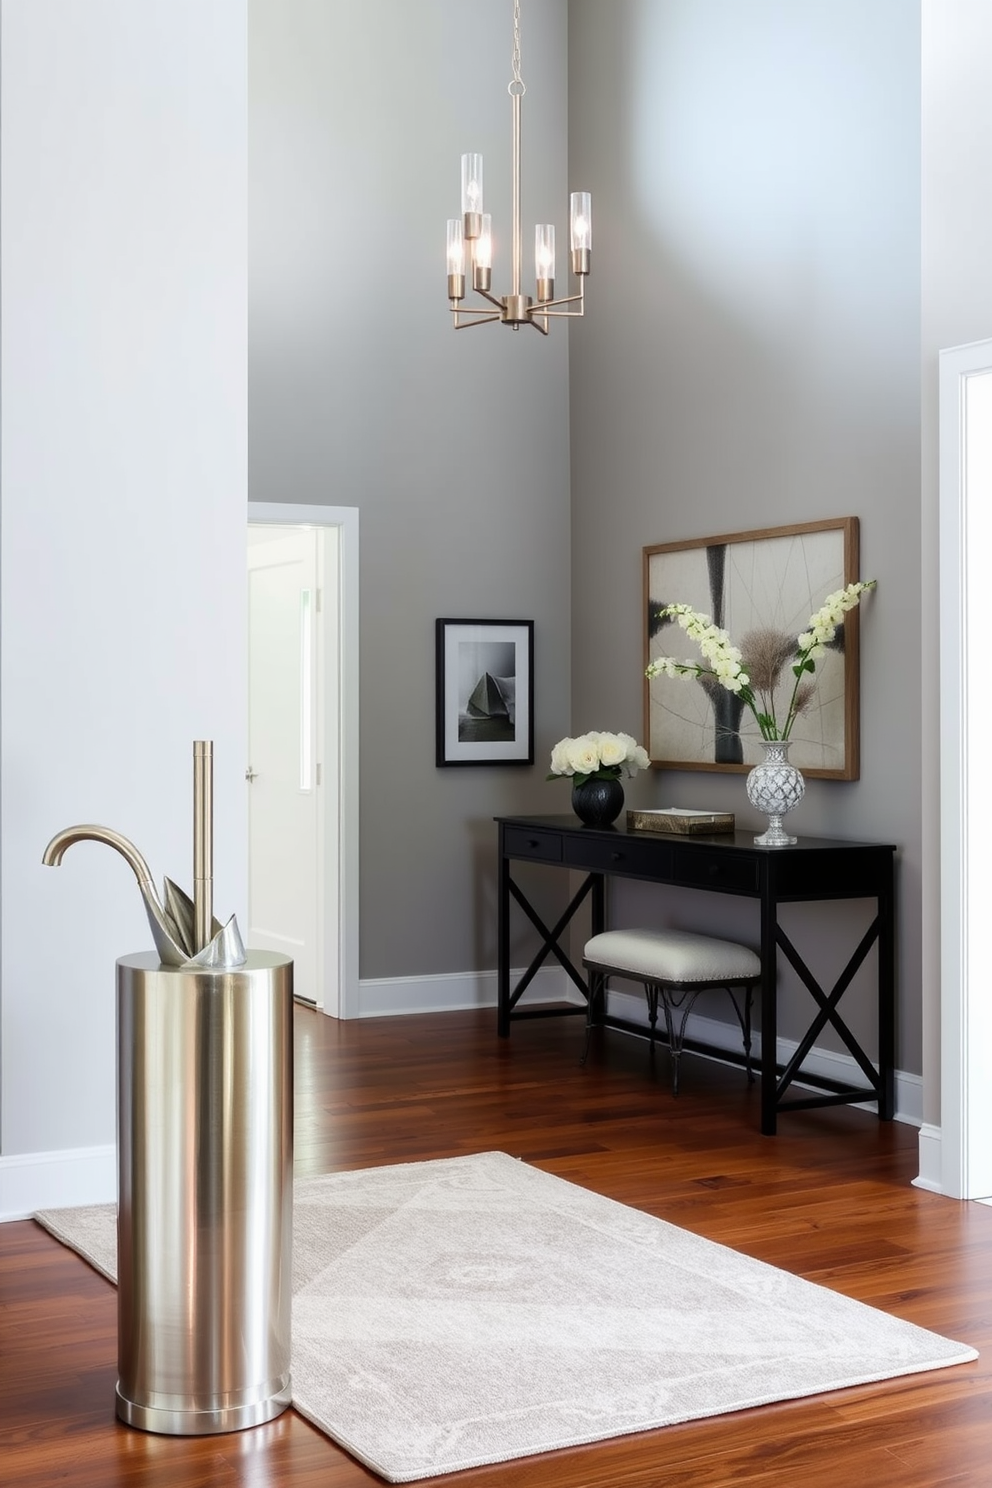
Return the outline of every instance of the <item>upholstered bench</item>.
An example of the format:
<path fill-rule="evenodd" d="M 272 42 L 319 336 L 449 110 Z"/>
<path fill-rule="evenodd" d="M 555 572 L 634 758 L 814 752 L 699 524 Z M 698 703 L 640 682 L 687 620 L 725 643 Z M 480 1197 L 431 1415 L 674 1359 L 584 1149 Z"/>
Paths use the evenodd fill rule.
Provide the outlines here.
<path fill-rule="evenodd" d="M 605 1011 L 605 988 L 608 975 L 641 982 L 646 993 L 652 1048 L 655 1041 L 659 1002 L 663 1008 L 672 1063 L 673 1094 L 678 1095 L 679 1065 L 687 1017 L 698 996 L 707 989 L 726 988 L 741 1028 L 748 1080 L 754 1080 L 751 1062 L 751 1017 L 753 992 L 762 972 L 758 954 L 743 945 L 696 933 L 670 929 L 608 930 L 592 937 L 585 945 L 583 963 L 591 975 L 585 1046 L 581 1060 L 584 1064 L 599 1010 Z"/>

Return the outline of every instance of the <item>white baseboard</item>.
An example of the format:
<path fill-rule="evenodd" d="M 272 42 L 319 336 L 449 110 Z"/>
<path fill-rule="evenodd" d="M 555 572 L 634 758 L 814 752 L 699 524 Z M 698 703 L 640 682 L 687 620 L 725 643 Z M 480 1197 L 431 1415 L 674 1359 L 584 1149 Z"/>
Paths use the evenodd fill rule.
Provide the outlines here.
<path fill-rule="evenodd" d="M 938 1194 L 947 1194 L 944 1183 L 942 1145 L 942 1133 L 940 1128 L 929 1124 L 922 1124 L 919 1135 L 919 1176 L 912 1181 L 914 1186 Z M 973 1195 L 959 1195 L 953 1191 L 946 1195 L 956 1201 L 972 1201 L 992 1206 L 992 1197 Z"/>
<path fill-rule="evenodd" d="M 497 1007 L 497 971 L 487 971 L 361 980 L 359 986 L 359 1017 L 370 1017 L 465 1010 Z M 583 1006 L 583 1000 L 560 966 L 547 966 L 539 969 L 522 998 L 520 1005 L 568 1001 Z M 513 969 L 510 982 L 515 982 L 522 974 L 522 969 Z"/>
<path fill-rule="evenodd" d="M 105 1146 L 0 1157 L 0 1222 L 30 1218 L 37 1210 L 117 1202 L 117 1156 L 115 1143 Z"/>
<path fill-rule="evenodd" d="M 938 1194 L 943 1193 L 942 1171 L 941 1131 L 939 1127 L 924 1123 L 920 1125 L 919 1138 L 919 1176 L 913 1180 L 913 1185 Z"/>
<path fill-rule="evenodd" d="M 738 1054 L 742 1053 L 742 1040 L 738 1023 L 722 1021 L 691 1013 L 687 1019 L 685 1037 L 716 1049 Z M 810 1074 L 849 1084 L 863 1083 L 864 1075 L 852 1056 L 814 1047 L 805 1060 L 803 1068 Z M 922 1120 L 922 1078 L 915 1074 L 895 1071 L 895 1119 L 919 1126 Z M 608 992 L 607 1012 L 627 1021 L 649 1026 L 644 995 L 610 988 Z M 777 1054 L 779 1063 L 787 1064 L 798 1046 L 796 1041 L 778 1037 Z M 754 1032 L 752 1056 L 757 1066 L 762 1046 L 759 1032 Z M 874 1111 L 877 1105 L 872 1101 L 856 1104 L 861 1108 Z"/>

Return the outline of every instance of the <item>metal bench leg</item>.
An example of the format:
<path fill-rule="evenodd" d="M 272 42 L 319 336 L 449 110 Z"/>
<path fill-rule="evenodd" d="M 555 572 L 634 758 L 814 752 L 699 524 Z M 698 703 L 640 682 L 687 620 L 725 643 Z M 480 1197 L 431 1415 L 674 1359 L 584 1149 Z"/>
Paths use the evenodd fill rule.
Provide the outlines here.
<path fill-rule="evenodd" d="M 744 1032 L 745 1064 L 748 1081 L 752 1084 L 756 1081 L 752 1065 L 752 1012 L 754 989 L 754 984 L 750 983 L 746 988 L 745 995 L 745 1021 Z"/>
<path fill-rule="evenodd" d="M 752 1064 L 752 1011 L 754 983 L 742 984 L 742 997 L 743 1007 L 738 1004 L 734 986 L 728 984 L 726 988 L 742 1031 L 745 1059 L 745 1067 L 748 1081 L 753 1084 L 755 1079 Z"/>
<path fill-rule="evenodd" d="M 587 1007 L 585 1040 L 580 1060 L 580 1067 L 584 1067 L 588 1056 L 593 1028 L 596 1026 L 596 1011 L 603 1003 L 605 999 L 605 975 L 601 972 L 589 968 L 589 989 Z"/>
<path fill-rule="evenodd" d="M 664 1006 L 670 1053 L 672 1064 L 672 1081 L 673 1095 L 677 1097 L 679 1092 L 679 1070 L 687 1018 L 700 992 L 689 989 L 674 990 L 660 985 L 659 989 Z"/>
<path fill-rule="evenodd" d="M 659 994 L 661 990 L 658 984 L 645 980 L 644 985 L 647 1002 L 650 1030 L 650 1043 L 653 1051 L 656 1039 L 658 1012 Z"/>

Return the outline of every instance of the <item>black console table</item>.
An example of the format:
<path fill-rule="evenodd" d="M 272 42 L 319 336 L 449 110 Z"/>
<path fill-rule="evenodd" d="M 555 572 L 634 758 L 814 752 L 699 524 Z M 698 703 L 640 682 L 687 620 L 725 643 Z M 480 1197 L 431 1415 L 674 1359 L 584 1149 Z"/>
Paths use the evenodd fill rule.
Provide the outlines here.
<path fill-rule="evenodd" d="M 760 915 L 761 1131 L 774 1135 L 779 1111 L 876 1100 L 880 1119 L 893 1119 L 894 1103 L 894 845 L 800 837 L 793 848 L 763 849 L 755 846 L 753 832 L 707 836 L 680 836 L 629 830 L 622 825 L 599 829 L 584 826 L 569 816 L 499 817 L 498 972 L 498 1034 L 507 1038 L 512 1020 L 586 1013 L 585 1006 L 518 1007 L 521 996 L 548 955 L 553 955 L 588 1002 L 589 984 L 562 946 L 562 935 L 581 904 L 589 898 L 593 935 L 605 929 L 605 877 L 612 876 L 742 896 L 758 901 Z M 778 922 L 778 906 L 787 902 L 874 898 L 878 912 L 830 991 L 822 988 Z M 588 874 L 553 928 L 548 928 L 511 875 L 514 861 L 527 861 Z M 777 1064 L 777 955 L 781 950 L 812 996 L 817 1009 L 787 1066 Z M 842 1018 L 838 1005 L 872 946 L 877 944 L 878 1067 L 877 1071 Z M 828 1025 L 835 1029 L 865 1076 L 865 1086 L 844 1085 L 801 1070 L 819 1034 Z M 510 984 L 510 901 L 516 902 L 542 936 L 542 946 L 513 988 Z M 814 1092 L 785 1096 L 797 1079 Z"/>

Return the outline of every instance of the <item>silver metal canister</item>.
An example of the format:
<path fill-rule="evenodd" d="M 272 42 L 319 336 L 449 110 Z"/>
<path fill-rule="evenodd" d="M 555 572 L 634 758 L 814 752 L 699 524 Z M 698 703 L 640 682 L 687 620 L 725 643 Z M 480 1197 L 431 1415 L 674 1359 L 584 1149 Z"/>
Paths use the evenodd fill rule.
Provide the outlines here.
<path fill-rule="evenodd" d="M 238 967 L 205 969 L 162 965 L 156 953 L 127 956 L 117 961 L 119 1207 L 118 1230 L 118 1358 L 117 1415 L 128 1424 L 154 1432 L 193 1435 L 239 1430 L 272 1419 L 290 1405 L 293 1111 L 292 961 L 276 954 L 253 952 Z"/>

